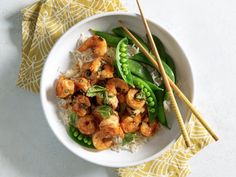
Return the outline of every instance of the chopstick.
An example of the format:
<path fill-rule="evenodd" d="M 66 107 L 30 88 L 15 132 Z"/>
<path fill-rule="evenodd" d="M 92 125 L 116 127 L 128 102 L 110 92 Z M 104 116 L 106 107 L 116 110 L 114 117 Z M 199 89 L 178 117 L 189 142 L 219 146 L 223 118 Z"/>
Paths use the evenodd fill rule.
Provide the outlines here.
<path fill-rule="evenodd" d="M 169 93 L 171 105 L 176 115 L 176 118 L 180 129 L 184 139 L 187 147 L 189 147 L 191 146 L 191 142 L 184 124 L 184 122 L 178 106 L 174 95 L 169 82 L 160 58 L 160 56 L 158 52 L 152 36 L 150 29 L 144 16 L 143 11 L 140 5 L 139 0 L 136 0 L 141 16 L 142 20 L 144 24 L 151 48 L 154 55 L 157 59 L 157 62 L 153 61 L 155 67 L 158 68 L 159 65 L 159 70 L 164 82 L 165 87 L 168 93 Z"/>
<path fill-rule="evenodd" d="M 182 92 L 168 76 L 167 75 L 168 80 L 170 84 L 170 85 L 175 92 L 176 95 L 189 107 L 192 112 L 196 117 L 199 121 L 206 129 L 216 142 L 219 139 L 215 132 L 213 131 L 207 123 L 202 116 L 195 108 L 185 95 Z M 122 22 L 123 21 L 119 21 L 122 27 L 126 32 L 132 39 L 134 42 L 145 55 L 150 61 L 155 67 L 156 65 L 156 69 L 160 72 L 159 66 L 157 64 L 154 58 L 150 54 L 140 43 L 133 35 L 128 29 L 127 26 L 126 28 Z"/>

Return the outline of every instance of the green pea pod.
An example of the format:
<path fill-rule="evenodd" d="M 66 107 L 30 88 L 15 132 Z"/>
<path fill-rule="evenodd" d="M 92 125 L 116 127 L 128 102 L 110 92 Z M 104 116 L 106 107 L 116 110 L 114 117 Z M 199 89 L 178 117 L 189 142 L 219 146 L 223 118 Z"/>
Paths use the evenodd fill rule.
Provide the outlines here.
<path fill-rule="evenodd" d="M 161 59 L 166 62 L 166 53 L 165 48 L 161 40 L 156 36 L 152 34 L 153 39 L 159 54 Z"/>
<path fill-rule="evenodd" d="M 168 92 L 165 92 L 164 96 L 164 100 L 169 100 L 170 96 Z"/>
<path fill-rule="evenodd" d="M 148 81 L 153 82 L 152 76 L 151 76 L 149 71 L 141 64 L 138 62 L 134 60 L 129 59 L 128 61 L 130 70 L 132 74 L 133 74 L 143 79 Z"/>
<path fill-rule="evenodd" d="M 172 57 L 168 54 L 166 54 L 166 63 L 172 70 L 175 76 L 176 76 L 176 68 Z M 176 81 L 176 78 L 175 79 Z"/>
<path fill-rule="evenodd" d="M 155 120 L 157 116 L 157 111 L 156 109 L 157 105 L 157 101 L 154 93 L 150 87 L 149 87 L 147 83 L 138 77 L 133 75 L 133 79 L 135 87 L 136 87 L 143 90 L 145 94 L 146 98 L 146 102 L 148 110 L 149 117 L 149 121 L 151 122 L 155 121 Z"/>
<path fill-rule="evenodd" d="M 144 80 L 153 91 L 164 91 L 164 89 L 159 87 L 155 84 L 153 82 L 152 76 L 151 76 L 149 71 L 142 65 L 138 62 L 137 62 L 134 60 L 129 60 L 129 64 L 132 75 L 133 74 L 139 77 Z"/>
<path fill-rule="evenodd" d="M 127 38 L 123 38 L 118 44 L 116 50 L 116 58 L 115 62 L 118 73 L 118 75 L 122 77 L 124 81 L 133 87 L 134 86 L 133 81 L 133 77 L 132 77 L 129 65 L 128 58 L 127 49 L 128 51 L 128 40 Z"/>
<path fill-rule="evenodd" d="M 171 80 L 174 81 L 176 84 L 176 70 L 174 62 L 171 56 L 170 55 L 166 53 L 166 65 L 169 66 L 169 69 L 170 67 L 174 74 L 174 79 Z M 167 92 L 165 92 L 164 96 L 164 100 L 169 100 L 169 93 Z"/>
<path fill-rule="evenodd" d="M 68 132 L 68 135 L 77 143 L 85 147 L 95 149 L 95 148 L 92 142 L 92 138 L 89 136 L 85 135 L 80 132 L 79 131 L 78 129 L 71 125 L 70 125 L 67 132 Z"/>
<path fill-rule="evenodd" d="M 141 62 L 153 67 L 153 65 L 145 55 L 141 53 L 139 53 L 135 55 L 130 58 L 130 59 L 134 59 L 133 60 Z M 170 78 L 174 83 L 175 81 L 175 76 L 171 68 L 163 61 L 162 62 L 163 66 L 166 73 Z"/>
<path fill-rule="evenodd" d="M 172 70 L 175 76 L 176 76 L 176 68 L 173 60 L 171 56 L 167 53 L 165 48 L 161 40 L 156 36 L 152 34 L 152 36 L 153 38 L 157 48 L 160 56 L 163 61 L 165 61 L 165 62 Z"/>
<path fill-rule="evenodd" d="M 117 27 L 111 30 L 117 35 L 121 37 L 127 37 L 129 39 L 129 43 L 131 44 L 135 44 L 134 43 L 131 37 L 124 31 L 122 27 Z M 129 30 L 142 45 L 143 47 L 149 51 L 149 49 L 147 43 L 145 42 L 144 41 L 140 36 L 133 31 L 131 30 Z"/>
<path fill-rule="evenodd" d="M 154 92 L 156 93 L 157 103 L 157 108 L 156 106 L 157 111 L 157 115 L 158 119 L 161 124 L 169 129 L 170 129 L 166 118 L 164 107 L 163 103 L 164 99 L 164 92 Z"/>
<path fill-rule="evenodd" d="M 173 82 L 175 83 L 175 77 L 174 73 L 170 67 L 163 61 L 162 60 L 162 64 L 166 73 Z"/>
<path fill-rule="evenodd" d="M 167 65 L 171 68 L 175 76 L 175 84 L 176 82 L 176 68 L 174 62 L 172 58 L 168 53 L 166 56 L 166 61 Z M 164 100 L 169 100 L 169 94 L 167 91 L 164 96 Z"/>
<path fill-rule="evenodd" d="M 108 45 L 108 46 L 117 47 L 118 43 L 122 40 L 122 38 L 112 34 L 106 32 L 98 31 L 90 29 L 90 31 L 91 31 L 95 34 L 105 39 Z"/>
<path fill-rule="evenodd" d="M 132 74 L 133 74 L 139 77 L 144 80 L 145 80 L 145 81 L 153 91 L 164 91 L 164 89 L 159 87 L 155 84 L 153 84 L 153 81 L 152 76 L 151 76 L 149 71 L 142 65 L 138 62 L 137 62 L 134 60 L 129 60 L 128 63 L 129 61 L 129 66 Z"/>
<path fill-rule="evenodd" d="M 155 84 L 151 83 L 153 82 L 145 81 L 148 85 L 153 91 L 159 91 L 163 92 L 164 90 L 164 89 L 160 87 Z"/>
<path fill-rule="evenodd" d="M 147 58 L 143 53 L 138 53 L 134 55 L 130 58 L 130 59 L 143 63 L 153 67 L 153 65 Z"/>

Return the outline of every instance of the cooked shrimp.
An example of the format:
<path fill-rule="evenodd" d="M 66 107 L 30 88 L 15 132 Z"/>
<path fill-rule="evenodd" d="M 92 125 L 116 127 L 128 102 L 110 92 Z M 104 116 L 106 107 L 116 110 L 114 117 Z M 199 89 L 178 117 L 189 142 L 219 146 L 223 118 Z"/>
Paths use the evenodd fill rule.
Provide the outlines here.
<path fill-rule="evenodd" d="M 118 105 L 118 111 L 119 115 L 123 115 L 123 114 L 125 111 L 127 106 L 126 103 L 126 98 L 125 94 L 117 94 L 117 98 L 119 102 Z"/>
<path fill-rule="evenodd" d="M 75 80 L 75 86 L 77 90 L 81 90 L 86 93 L 87 91 L 91 86 L 89 80 L 85 79 L 87 78 L 82 77 L 80 78 Z"/>
<path fill-rule="evenodd" d="M 109 95 L 108 98 L 108 105 L 110 105 L 114 111 L 118 106 L 118 104 L 119 102 L 116 96 L 114 95 Z"/>
<path fill-rule="evenodd" d="M 93 144 L 96 149 L 99 150 L 103 150 L 107 149 L 112 146 L 113 143 L 112 138 L 112 137 L 107 136 L 107 134 L 102 131 L 97 131 L 92 137 Z"/>
<path fill-rule="evenodd" d="M 145 114 L 146 109 L 144 108 L 146 107 L 139 108 L 141 109 L 133 109 L 129 107 L 128 106 L 127 111 L 128 111 L 130 115 L 135 115 L 133 116 L 140 114 Z"/>
<path fill-rule="evenodd" d="M 89 108 L 91 105 L 89 98 L 85 96 L 81 95 L 80 94 L 77 98 L 76 102 L 73 106 L 72 108 L 74 112 L 75 111 L 76 112 L 78 116 L 84 116 L 89 113 Z"/>
<path fill-rule="evenodd" d="M 84 73 L 86 78 L 89 77 L 91 74 L 91 72 L 90 67 L 92 62 L 86 62 L 85 64 L 84 62 L 81 68 L 81 72 L 83 75 Z M 88 73 L 85 73 L 86 72 Z M 87 76 L 87 77 L 86 77 L 86 76 Z"/>
<path fill-rule="evenodd" d="M 135 96 L 138 91 L 137 89 L 130 89 L 127 94 L 126 97 L 126 101 L 128 105 L 129 106 L 134 109 L 138 109 L 142 108 L 145 104 L 145 100 L 143 100 L 135 99 Z"/>
<path fill-rule="evenodd" d="M 112 107 L 113 110 L 115 110 L 118 106 L 119 101 L 118 100 L 116 96 L 114 95 L 108 95 L 108 97 L 106 98 L 104 98 L 104 96 L 98 94 L 97 96 L 96 94 L 96 103 L 97 101 L 98 105 L 102 105 L 104 104 L 104 100 L 106 99 L 106 104 L 107 104 Z"/>
<path fill-rule="evenodd" d="M 80 132 L 86 135 L 93 135 L 91 134 L 95 133 L 96 129 L 95 121 L 93 116 L 91 115 L 87 115 L 83 117 L 80 117 L 76 123 L 76 127 L 78 128 Z"/>
<path fill-rule="evenodd" d="M 96 83 L 97 83 L 98 79 L 98 77 L 99 77 L 97 72 L 93 72 L 91 69 L 92 62 L 86 62 L 88 63 L 84 63 L 82 66 L 81 71 L 81 76 L 86 78 L 86 79 L 90 80 L 90 81 L 92 85 Z M 94 67 L 93 65 L 92 69 Z"/>
<path fill-rule="evenodd" d="M 107 118 L 108 117 L 103 117 L 105 116 L 101 113 L 100 108 L 102 107 L 98 106 L 96 107 L 95 108 L 92 113 L 94 116 L 98 121 L 99 122 L 103 121 L 102 120 Z"/>
<path fill-rule="evenodd" d="M 101 80 L 107 79 L 109 78 L 113 78 L 113 75 L 114 69 L 111 65 L 107 64 L 104 64 L 104 62 L 101 57 L 97 57 L 99 58 L 94 59 L 91 63 L 90 69 L 92 73 L 96 73 L 98 74 L 98 78 Z"/>
<path fill-rule="evenodd" d="M 103 55 L 103 60 L 107 63 L 111 65 L 113 65 L 114 60 L 112 59 L 113 58 L 107 55 L 105 55 L 104 57 Z"/>
<path fill-rule="evenodd" d="M 119 131 L 119 137 L 123 139 L 124 139 L 125 135 L 123 130 L 120 126 Z"/>
<path fill-rule="evenodd" d="M 141 134 L 147 137 L 149 137 L 153 135 L 154 135 L 154 133 L 158 130 L 159 126 L 158 126 L 157 122 L 150 123 L 143 121 L 140 127 L 140 130 Z"/>
<path fill-rule="evenodd" d="M 107 64 L 104 64 L 104 62 L 101 57 L 97 57 L 99 58 L 95 58 L 93 61 L 85 63 L 84 63 L 81 70 L 82 76 L 86 78 L 91 80 L 91 83 L 95 83 L 99 80 L 97 79 L 103 80 L 111 78 L 113 78 L 113 75 L 114 69 L 111 65 Z"/>
<path fill-rule="evenodd" d="M 89 38 L 80 46 L 78 50 L 81 52 L 83 52 L 89 49 L 91 49 L 93 52 L 95 56 L 104 56 L 106 54 L 107 50 L 107 45 L 106 40 L 96 35 L 93 35 L 93 36 Z"/>
<path fill-rule="evenodd" d="M 95 58 L 91 63 L 90 68 L 91 72 L 94 72 L 92 73 L 97 72 L 100 70 L 100 69 L 102 65 L 102 60 L 99 56 L 98 58 Z"/>
<path fill-rule="evenodd" d="M 124 132 L 127 133 L 132 133 L 137 131 L 138 129 L 139 131 L 139 125 L 141 122 L 141 116 L 140 114 L 134 117 L 128 116 L 126 116 L 124 117 L 121 122 L 121 126 Z"/>
<path fill-rule="evenodd" d="M 101 95 L 97 94 L 96 97 L 96 101 L 98 105 L 103 105 L 104 101 L 104 97 Z"/>
<path fill-rule="evenodd" d="M 149 120 L 148 116 L 146 115 L 142 122 L 141 127 L 140 125 L 140 130 L 141 134 L 147 137 L 149 137 L 153 135 L 159 128 L 159 124 L 156 122 L 150 123 Z"/>
<path fill-rule="evenodd" d="M 106 88 L 108 92 L 114 95 L 118 94 L 116 93 L 119 92 L 124 93 L 128 92 L 129 87 L 127 83 L 126 83 L 121 79 L 117 78 L 114 78 L 110 79 L 107 81 Z"/>
<path fill-rule="evenodd" d="M 62 75 L 57 82 L 56 89 L 56 95 L 61 98 L 64 98 L 68 96 L 73 94 L 75 90 L 75 86 L 74 81 L 67 79 L 65 79 Z"/>
<path fill-rule="evenodd" d="M 107 133 L 107 135 L 108 135 L 112 137 L 119 134 L 120 133 L 119 118 L 117 114 L 118 113 L 113 112 L 115 113 L 108 118 L 107 119 L 103 119 L 99 125 L 100 130 Z"/>
<path fill-rule="evenodd" d="M 100 79 L 101 80 L 113 78 L 114 76 L 113 77 L 114 69 L 111 65 L 107 64 L 105 64 L 104 66 L 103 64 L 102 70 L 100 74 L 99 80 Z"/>
<path fill-rule="evenodd" d="M 117 99 L 118 97 L 119 104 L 126 104 L 126 98 L 125 94 L 117 94 Z"/>

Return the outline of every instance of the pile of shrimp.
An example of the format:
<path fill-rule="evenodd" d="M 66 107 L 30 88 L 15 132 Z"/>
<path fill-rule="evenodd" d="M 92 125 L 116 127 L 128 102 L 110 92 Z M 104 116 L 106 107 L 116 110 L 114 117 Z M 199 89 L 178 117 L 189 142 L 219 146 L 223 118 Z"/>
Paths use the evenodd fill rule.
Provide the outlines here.
<path fill-rule="evenodd" d="M 149 120 L 145 100 L 136 98 L 136 96 L 141 90 L 131 87 L 121 79 L 117 77 L 113 63 L 113 59 L 107 56 L 107 51 L 108 47 L 106 41 L 101 37 L 94 35 L 80 45 L 77 50 L 80 52 L 84 52 L 88 50 L 92 51 L 94 59 L 89 62 L 83 63 L 76 78 L 69 78 L 62 74 L 57 81 L 56 86 L 56 93 L 59 98 L 67 101 L 63 108 L 68 110 L 69 109 L 77 114 L 77 118 L 75 126 L 81 133 L 92 137 L 92 143 L 97 150 L 104 150 L 110 148 L 114 143 L 114 138 L 117 137 L 124 138 L 126 133 L 139 133 L 145 137 L 153 136 L 159 128 L 158 122 L 149 123 Z M 102 86 L 105 88 L 108 95 L 108 99 L 106 103 L 108 105 L 112 108 L 113 113 L 108 117 L 104 117 L 98 110 L 99 106 L 104 105 L 104 97 L 98 94 L 96 97 L 90 97 L 86 96 L 87 91 L 95 84 Z"/>

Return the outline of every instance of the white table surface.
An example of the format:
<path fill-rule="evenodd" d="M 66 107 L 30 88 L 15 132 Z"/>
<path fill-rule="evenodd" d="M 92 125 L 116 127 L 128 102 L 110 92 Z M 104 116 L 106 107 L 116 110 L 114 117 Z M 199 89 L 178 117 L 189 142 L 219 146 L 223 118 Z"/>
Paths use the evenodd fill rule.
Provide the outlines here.
<path fill-rule="evenodd" d="M 177 1 L 169 0 L 142 0 L 146 16 L 157 22 L 170 32 L 177 40 L 181 45 L 189 58 L 194 73 L 195 83 L 195 103 L 213 129 L 215 129 L 220 137 L 220 141 L 216 143 L 211 144 L 190 160 L 192 171 L 191 177 L 199 177 L 222 176 L 231 177 L 236 176 L 236 171 L 235 169 L 236 161 L 236 98 L 235 94 L 236 88 L 236 10 L 236 0 L 181 0 Z M 65 148 L 55 137 L 49 127 L 43 115 L 40 103 L 39 95 L 34 94 L 15 87 L 20 61 L 21 32 L 20 9 L 36 1 L 34 0 L 1 0 L 0 3 L 0 177 L 104 177 L 108 177 L 116 176 L 112 169 L 97 166 L 80 159 Z M 134 0 L 124 0 L 124 4 L 132 11 L 137 11 Z"/>

